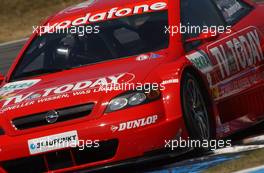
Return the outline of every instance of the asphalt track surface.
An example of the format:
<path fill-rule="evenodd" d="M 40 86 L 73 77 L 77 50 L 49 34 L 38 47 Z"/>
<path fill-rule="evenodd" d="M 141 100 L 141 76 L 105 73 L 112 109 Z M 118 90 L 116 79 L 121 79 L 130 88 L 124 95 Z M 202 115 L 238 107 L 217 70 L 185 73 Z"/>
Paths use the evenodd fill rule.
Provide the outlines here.
<path fill-rule="evenodd" d="M 164 159 L 154 162 L 148 163 L 144 163 L 128 166 L 130 167 L 125 166 L 120 168 L 108 169 L 107 172 L 123 173 L 126 172 L 140 172 L 163 173 L 187 173 L 191 172 L 194 173 L 198 173 L 203 171 L 213 166 L 217 165 L 226 161 L 235 159 L 246 153 L 250 150 L 254 150 L 260 148 L 264 148 L 264 123 L 259 124 L 254 127 L 232 136 L 231 138 L 234 143 L 234 148 L 215 150 L 217 151 L 204 153 L 191 152 L 179 157 L 169 158 Z M 0 71 L 2 74 L 6 74 L 10 66 L 20 50 L 25 43 L 25 40 L 21 41 L 8 44 L 0 44 Z M 256 140 L 253 136 L 259 136 L 260 140 Z M 246 140 L 244 139 L 249 138 Z"/>
<path fill-rule="evenodd" d="M 16 42 L 11 44 L 1 45 L 0 46 L 0 71 L 2 74 L 6 74 L 10 66 L 20 50 L 25 43 L 24 39 L 23 41 Z"/>

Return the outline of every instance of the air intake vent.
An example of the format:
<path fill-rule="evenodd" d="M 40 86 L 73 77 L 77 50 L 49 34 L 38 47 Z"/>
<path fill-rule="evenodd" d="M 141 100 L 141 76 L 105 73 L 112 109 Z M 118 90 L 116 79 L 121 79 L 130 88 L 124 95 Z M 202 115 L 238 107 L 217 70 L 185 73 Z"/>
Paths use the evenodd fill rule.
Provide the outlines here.
<path fill-rule="evenodd" d="M 86 105 L 81 105 L 62 109 L 51 111 L 41 113 L 27 116 L 20 118 L 14 119 L 12 122 L 14 126 L 17 130 L 23 130 L 41 126 L 43 126 L 57 123 L 76 119 L 81 118 L 87 116 L 91 113 L 94 106 L 94 104 L 84 104 Z"/>
<path fill-rule="evenodd" d="M 99 141 L 99 148 L 89 148 L 85 147 L 81 150 L 78 148 L 73 148 L 56 151 L 36 156 L 32 156 L 24 158 L 13 160 L 7 161 L 0 164 L 8 173 L 18 173 L 22 172 L 31 173 L 38 173 L 50 171 L 54 171 L 59 169 L 70 168 L 76 166 L 92 163 L 109 159 L 113 158 L 115 156 L 118 146 L 118 139 L 112 139 L 105 141 Z"/>

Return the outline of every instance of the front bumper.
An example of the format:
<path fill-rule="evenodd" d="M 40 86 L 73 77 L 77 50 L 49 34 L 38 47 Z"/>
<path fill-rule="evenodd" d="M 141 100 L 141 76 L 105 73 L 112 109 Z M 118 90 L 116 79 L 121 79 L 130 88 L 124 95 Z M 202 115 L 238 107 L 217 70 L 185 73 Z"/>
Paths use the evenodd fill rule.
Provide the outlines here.
<path fill-rule="evenodd" d="M 111 169 L 111 170 L 116 168 L 120 169 L 124 169 L 128 167 L 129 166 L 139 166 L 139 164 L 147 164 L 166 159 L 168 159 L 181 156 L 190 152 L 194 150 L 193 148 L 183 148 L 172 152 L 172 151 L 167 150 L 165 149 L 161 150 L 157 150 L 157 152 L 153 152 L 152 154 L 147 154 L 141 157 L 135 158 L 130 159 L 118 162 L 101 165 L 96 167 L 92 167 L 88 169 L 83 169 L 77 170 L 74 172 L 79 173 L 87 173 L 107 171 Z"/>
<path fill-rule="evenodd" d="M 174 139 L 180 129 L 184 132 L 185 130 L 184 122 L 181 116 L 173 114 L 173 111 L 165 111 L 160 101 L 156 101 L 148 104 L 115 112 L 106 116 L 102 116 L 98 119 L 93 120 L 71 125 L 60 127 L 38 132 L 16 136 L 10 136 L 6 135 L 0 137 L 1 144 L 0 149 L 0 162 L 3 168 L 10 172 L 14 171 L 12 167 L 19 170 L 17 165 L 18 161 L 22 161 L 20 165 L 29 171 L 37 172 L 32 164 L 36 161 L 34 165 L 41 164 L 37 166 L 42 169 L 38 172 L 47 172 L 51 171 L 60 172 L 79 170 L 102 165 L 109 163 L 114 163 L 137 157 L 142 157 L 145 153 L 164 148 L 166 140 Z M 74 157 L 81 155 L 78 153 L 74 153 L 73 149 L 67 148 L 34 155 L 29 154 L 28 140 L 66 132 L 76 130 L 78 134 L 79 139 L 86 141 L 89 140 L 93 141 L 97 140 L 104 143 L 113 142 L 97 153 L 84 155 L 80 162 Z M 117 126 L 121 123 L 142 119 L 156 114 L 159 117 L 155 123 L 134 128 L 122 130 L 123 131 L 113 131 L 111 127 Z M 92 158 L 101 155 L 99 156 L 107 154 L 109 156 L 95 159 Z M 111 149 L 112 154 L 107 153 Z M 170 112 L 170 114 L 166 113 L 164 112 Z"/>

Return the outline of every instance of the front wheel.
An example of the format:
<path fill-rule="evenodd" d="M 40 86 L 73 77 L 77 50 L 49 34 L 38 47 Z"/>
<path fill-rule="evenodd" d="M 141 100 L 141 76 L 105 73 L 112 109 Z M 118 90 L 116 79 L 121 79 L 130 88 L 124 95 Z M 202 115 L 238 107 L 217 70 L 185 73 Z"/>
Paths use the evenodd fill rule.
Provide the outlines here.
<path fill-rule="evenodd" d="M 189 134 L 191 139 L 200 140 L 210 140 L 212 135 L 211 134 L 210 121 L 209 117 L 208 106 L 206 101 L 206 97 L 201 93 L 203 93 L 201 89 L 202 89 L 194 75 L 190 73 L 186 73 L 183 78 L 183 80 L 181 90 L 181 95 L 183 114 Z"/>

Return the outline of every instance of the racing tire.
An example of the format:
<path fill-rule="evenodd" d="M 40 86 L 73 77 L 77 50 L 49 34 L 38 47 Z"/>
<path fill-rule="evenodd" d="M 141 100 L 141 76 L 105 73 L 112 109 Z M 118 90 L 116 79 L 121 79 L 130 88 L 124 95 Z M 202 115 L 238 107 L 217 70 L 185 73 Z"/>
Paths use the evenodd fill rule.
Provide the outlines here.
<path fill-rule="evenodd" d="M 209 114 L 208 102 L 206 101 L 206 97 L 203 93 L 202 88 L 195 76 L 191 73 L 188 72 L 184 74 L 181 87 L 181 95 L 182 107 L 183 115 L 188 132 L 191 140 L 198 140 L 202 141 L 205 140 L 209 141 L 212 137 L 212 133 Z M 202 148 L 206 150 L 209 148 Z"/>

